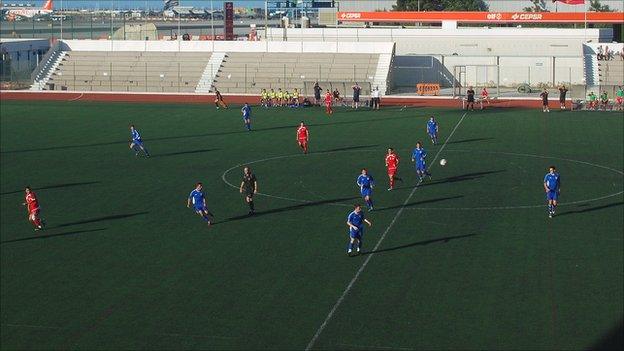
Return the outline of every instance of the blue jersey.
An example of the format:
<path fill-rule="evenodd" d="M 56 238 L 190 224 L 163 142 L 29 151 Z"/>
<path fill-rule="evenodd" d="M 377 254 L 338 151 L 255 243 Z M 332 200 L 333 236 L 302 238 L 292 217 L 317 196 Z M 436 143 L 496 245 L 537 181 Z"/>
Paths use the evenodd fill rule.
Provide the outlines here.
<path fill-rule="evenodd" d="M 427 155 L 426 150 L 423 148 L 414 148 L 412 154 L 412 158 L 414 159 L 417 164 L 422 162 L 423 164 L 425 161 L 425 159 Z"/>
<path fill-rule="evenodd" d="M 251 114 L 251 107 L 249 106 L 244 106 L 241 110 L 242 114 L 244 119 L 249 119 Z"/>
<path fill-rule="evenodd" d="M 137 129 L 133 129 L 131 132 L 132 140 L 135 141 L 141 141 L 141 137 L 140 134 Z"/>
<path fill-rule="evenodd" d="M 437 122 L 429 120 L 427 123 L 427 126 L 428 134 L 436 134 L 437 132 Z"/>
<path fill-rule="evenodd" d="M 357 184 L 362 188 L 366 188 L 370 189 L 374 184 L 374 180 L 373 180 L 372 176 L 367 174 L 368 175 L 360 175 L 357 179 Z"/>
<path fill-rule="evenodd" d="M 544 182 L 549 190 L 549 191 L 554 192 L 559 191 L 560 186 L 560 182 L 561 182 L 559 174 L 555 172 L 551 174 L 550 172 L 546 174 L 544 178 Z"/>
<path fill-rule="evenodd" d="M 189 198 L 195 209 L 204 207 L 204 200 L 205 196 L 204 196 L 203 192 L 202 192 L 195 189 L 190 193 Z"/>
<path fill-rule="evenodd" d="M 360 231 L 363 227 L 364 219 L 364 211 L 360 211 L 360 213 L 359 214 L 354 211 L 352 211 L 348 216 L 347 220 L 351 225 L 356 226 Z M 350 230 L 353 231 L 352 227 Z"/>

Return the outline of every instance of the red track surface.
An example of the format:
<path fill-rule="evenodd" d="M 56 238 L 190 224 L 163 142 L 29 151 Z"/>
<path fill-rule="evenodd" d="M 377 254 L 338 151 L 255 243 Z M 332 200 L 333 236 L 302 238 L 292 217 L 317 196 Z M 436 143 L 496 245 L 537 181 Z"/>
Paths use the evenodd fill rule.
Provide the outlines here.
<path fill-rule="evenodd" d="M 16 100 L 21 101 L 66 101 L 70 102 L 77 101 L 122 102 L 153 103 L 214 103 L 214 95 L 210 94 L 134 93 L 99 92 L 86 92 L 46 91 L 42 92 L 32 91 L 6 91 L 0 91 L 0 101 Z M 382 97 L 382 106 L 408 106 L 431 107 L 456 107 L 461 108 L 461 100 L 450 98 L 413 96 L 415 97 L 396 96 Z M 541 100 L 536 98 L 526 98 L 524 99 L 497 99 L 491 101 L 491 105 L 485 107 L 508 108 L 541 108 Z M 224 95 L 224 100 L 230 104 L 241 104 L 247 102 L 251 104 L 257 104 L 261 101 L 258 95 Z M 550 107 L 559 107 L 558 101 L 550 100 Z"/>

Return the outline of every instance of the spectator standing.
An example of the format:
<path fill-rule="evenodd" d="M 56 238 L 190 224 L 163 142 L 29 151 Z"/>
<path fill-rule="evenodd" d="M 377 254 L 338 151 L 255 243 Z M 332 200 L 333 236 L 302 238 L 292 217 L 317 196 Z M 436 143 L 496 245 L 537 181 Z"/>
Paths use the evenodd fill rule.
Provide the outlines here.
<path fill-rule="evenodd" d="M 372 109 L 377 110 L 381 109 L 380 108 L 380 92 L 378 87 L 374 87 L 376 88 L 371 92 L 372 104 Z"/>
<path fill-rule="evenodd" d="M 550 112 L 548 104 L 549 104 L 548 96 L 549 94 L 546 88 L 545 87 L 540 95 L 540 96 L 542 99 L 542 103 L 543 107 L 542 108 L 543 112 Z"/>
<path fill-rule="evenodd" d="M 598 45 L 597 51 L 598 49 L 597 58 L 598 60 L 602 60 L 603 58 L 603 48 L 601 44 L 599 47 Z"/>
<path fill-rule="evenodd" d="M 474 111 L 475 93 L 475 92 L 472 86 L 469 86 L 468 90 L 466 92 L 466 110 L 470 109 L 470 110 Z"/>
<path fill-rule="evenodd" d="M 321 100 L 321 96 L 322 88 L 320 87 L 318 82 L 315 82 L 314 89 L 313 87 L 314 91 L 315 103 L 316 105 L 320 105 Z"/>
<path fill-rule="evenodd" d="M 568 90 L 565 85 L 560 85 L 558 89 L 559 91 L 559 96 L 560 108 L 561 110 L 565 110 L 565 101 Z"/>
<path fill-rule="evenodd" d="M 353 97 L 352 108 L 358 109 L 359 105 L 359 98 L 361 90 L 361 88 L 358 84 L 357 82 L 352 86 L 353 92 Z"/>

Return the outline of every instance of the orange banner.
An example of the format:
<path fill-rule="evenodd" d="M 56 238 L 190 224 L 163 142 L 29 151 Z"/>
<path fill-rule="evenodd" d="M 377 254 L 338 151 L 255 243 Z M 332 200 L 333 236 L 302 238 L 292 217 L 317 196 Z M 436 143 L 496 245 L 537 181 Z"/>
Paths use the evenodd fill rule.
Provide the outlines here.
<path fill-rule="evenodd" d="M 624 23 L 624 12 L 510 12 L 337 12 L 337 20 L 340 22 L 407 22 L 411 23 L 420 22 L 433 22 L 450 21 L 480 23 L 581 23 L 585 22 L 592 23 Z"/>

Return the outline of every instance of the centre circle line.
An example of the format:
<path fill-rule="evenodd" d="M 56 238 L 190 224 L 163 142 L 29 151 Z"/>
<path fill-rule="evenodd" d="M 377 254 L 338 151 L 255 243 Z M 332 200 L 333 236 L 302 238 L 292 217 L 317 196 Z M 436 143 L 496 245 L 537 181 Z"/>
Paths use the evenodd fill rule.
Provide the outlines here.
<path fill-rule="evenodd" d="M 453 152 L 494 154 L 512 156 L 527 157 L 543 159 L 551 159 L 575 163 L 603 169 L 616 173 L 624 176 L 624 172 L 610 167 L 585 161 L 577 160 L 568 158 L 521 153 L 492 151 L 486 151 L 459 149 L 447 149 L 446 152 Z M 314 155 L 379 151 L 375 149 L 363 149 L 357 150 L 321 151 L 308 154 L 292 154 L 275 156 L 251 161 L 238 164 L 224 171 L 221 177 L 224 183 L 237 190 L 239 187 L 227 181 L 226 177 L 231 171 L 242 166 L 260 163 L 280 159 L 299 157 Z M 511 210 L 541 208 L 545 204 L 538 204 L 534 205 L 495 206 L 487 207 L 405 207 L 405 210 L 428 210 L 426 211 L 439 210 L 446 211 L 453 210 L 464 211 Z M 557 206 L 569 206 L 582 203 L 594 202 L 624 194 L 624 189 L 614 193 L 588 199 L 577 200 L 569 202 L 562 202 Z M 288 197 L 258 192 L 260 193 L 256 194 L 266 197 L 299 203 L 315 203 L 315 201 Z M 334 203 L 327 203 L 323 205 L 343 207 L 351 207 L 352 204 L 336 202 Z"/>

